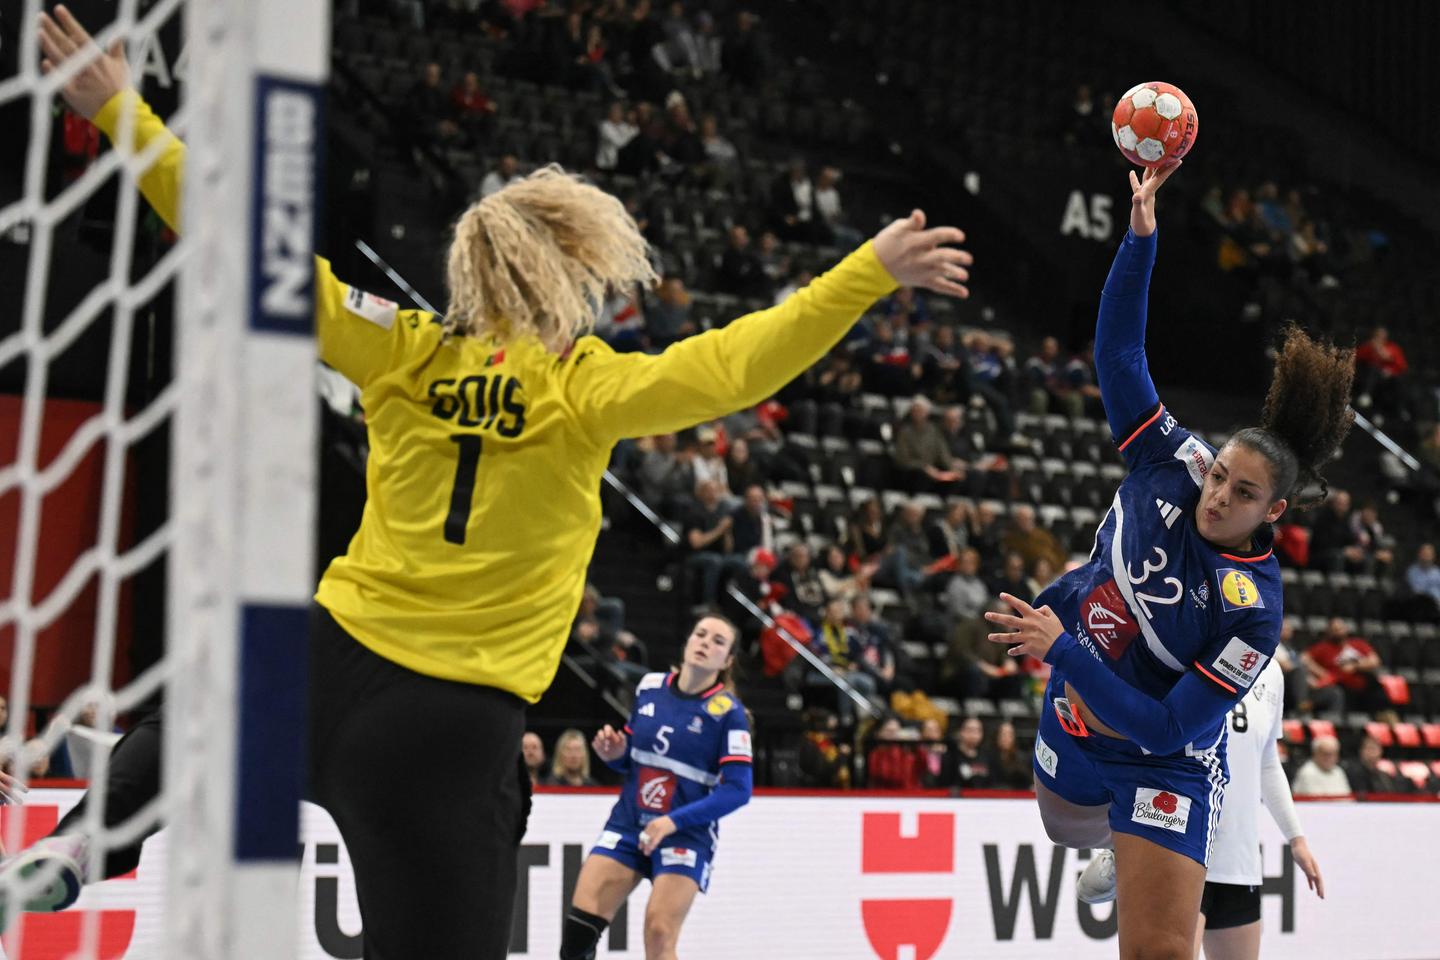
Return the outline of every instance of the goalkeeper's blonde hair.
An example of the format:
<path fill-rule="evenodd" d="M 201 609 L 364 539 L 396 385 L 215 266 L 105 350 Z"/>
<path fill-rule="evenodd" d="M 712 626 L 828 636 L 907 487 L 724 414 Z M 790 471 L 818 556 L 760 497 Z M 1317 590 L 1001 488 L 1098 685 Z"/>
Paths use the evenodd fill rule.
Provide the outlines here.
<path fill-rule="evenodd" d="M 649 286 L 657 280 L 647 245 L 635 222 L 618 199 L 551 164 L 472 204 L 457 221 L 449 254 L 447 276 L 450 298 L 447 326 L 451 332 L 475 337 L 492 336 L 503 342 L 535 336 L 552 352 L 561 352 L 594 324 L 595 312 L 609 292 L 638 282 Z"/>

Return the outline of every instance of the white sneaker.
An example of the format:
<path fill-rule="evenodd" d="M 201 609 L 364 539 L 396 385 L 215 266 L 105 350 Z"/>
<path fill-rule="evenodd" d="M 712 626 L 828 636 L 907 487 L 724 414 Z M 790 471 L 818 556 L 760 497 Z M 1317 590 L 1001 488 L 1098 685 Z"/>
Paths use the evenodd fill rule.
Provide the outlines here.
<path fill-rule="evenodd" d="M 0 932 L 5 931 L 17 912 L 55 912 L 66 909 L 78 899 L 84 883 L 85 867 L 88 856 L 88 839 L 79 835 L 69 834 L 44 838 L 0 864 Z M 59 871 L 45 884 L 30 894 L 19 911 L 11 910 L 12 889 L 4 881 L 17 884 L 45 869 Z"/>
<path fill-rule="evenodd" d="M 1076 894 L 1079 900 L 1088 904 L 1098 904 L 1114 900 L 1116 895 L 1116 876 L 1114 854 L 1113 850 L 1107 849 L 1093 850 L 1088 865 L 1076 880 Z"/>

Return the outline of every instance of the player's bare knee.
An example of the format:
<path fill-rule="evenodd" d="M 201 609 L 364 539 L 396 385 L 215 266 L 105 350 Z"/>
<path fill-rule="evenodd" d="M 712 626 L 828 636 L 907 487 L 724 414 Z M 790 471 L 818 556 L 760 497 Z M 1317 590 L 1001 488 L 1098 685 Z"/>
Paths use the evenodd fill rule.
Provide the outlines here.
<path fill-rule="evenodd" d="M 1156 927 L 1136 936 L 1135 942 L 1122 951 L 1122 960 L 1193 960 L 1194 939 L 1184 932 L 1164 929 Z"/>
<path fill-rule="evenodd" d="M 680 923 L 670 916 L 651 915 L 646 917 L 644 925 L 644 939 L 647 956 L 663 955 L 669 951 L 673 951 L 677 944 L 680 931 Z"/>

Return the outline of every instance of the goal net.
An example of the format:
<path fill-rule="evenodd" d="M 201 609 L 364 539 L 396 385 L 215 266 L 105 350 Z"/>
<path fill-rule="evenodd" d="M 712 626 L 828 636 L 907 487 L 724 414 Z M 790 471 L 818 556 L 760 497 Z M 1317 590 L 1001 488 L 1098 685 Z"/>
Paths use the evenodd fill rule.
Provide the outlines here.
<path fill-rule="evenodd" d="M 0 764 L 22 782 L 67 775 L 93 785 L 77 828 L 89 839 L 86 888 L 70 911 L 16 914 L 58 871 L 0 872 L 0 900 L 9 916 L 2 949 L 9 958 L 282 958 L 295 956 L 307 607 L 313 587 L 314 441 L 313 247 L 321 166 L 322 90 L 328 59 L 329 3 L 322 0 L 72 0 L 66 5 L 97 39 L 96 49 L 43 76 L 36 36 L 41 0 L 0 4 L 0 355 L 0 691 L 6 698 Z M 65 106 L 58 91 L 116 39 L 124 42 L 136 88 L 188 147 L 179 237 L 151 213 L 137 185 L 160 151 L 117 149 Z M 161 793 L 141 805 L 106 794 L 114 741 L 137 717 L 159 715 L 164 743 Z M 0 839 L 11 856 L 50 832 L 79 793 L 41 788 L 0 809 Z M 106 853 L 130 848 L 159 827 L 133 873 L 105 880 Z M 134 116 L 121 117 L 119 142 L 126 142 Z"/>

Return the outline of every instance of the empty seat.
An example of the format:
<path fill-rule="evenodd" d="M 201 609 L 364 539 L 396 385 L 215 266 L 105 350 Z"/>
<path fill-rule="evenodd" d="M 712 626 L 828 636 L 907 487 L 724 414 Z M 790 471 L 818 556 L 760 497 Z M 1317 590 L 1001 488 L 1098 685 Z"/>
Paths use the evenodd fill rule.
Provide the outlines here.
<path fill-rule="evenodd" d="M 1390 725 L 1380 722 L 1370 722 L 1365 725 L 1365 733 L 1383 746 L 1388 747 L 1394 744 L 1394 739 Z"/>
<path fill-rule="evenodd" d="M 1422 743 L 1420 732 L 1416 725 L 1411 723 L 1396 723 L 1394 727 L 1394 736 L 1396 745 L 1402 748 L 1419 748 Z"/>

